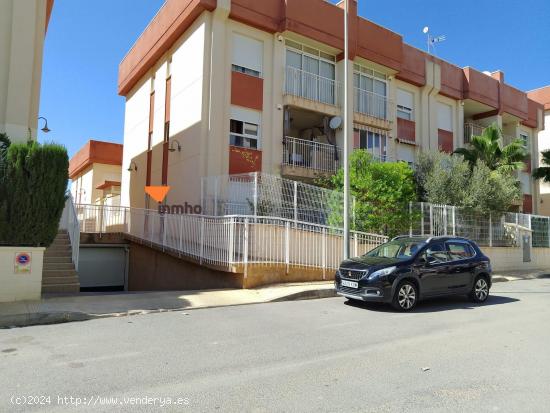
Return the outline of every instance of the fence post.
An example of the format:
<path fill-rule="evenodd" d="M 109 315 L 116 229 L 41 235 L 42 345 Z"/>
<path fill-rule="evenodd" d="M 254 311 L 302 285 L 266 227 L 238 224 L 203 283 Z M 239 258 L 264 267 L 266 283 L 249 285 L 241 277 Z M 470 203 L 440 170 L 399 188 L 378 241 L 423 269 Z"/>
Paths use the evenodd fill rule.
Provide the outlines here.
<path fill-rule="evenodd" d="M 443 220 L 445 224 L 444 229 L 444 235 L 447 235 L 448 233 L 448 231 L 447 226 L 448 228 L 447 221 L 447 205 L 445 205 L 443 211 Z"/>
<path fill-rule="evenodd" d="M 491 213 L 489 211 L 489 246 L 492 247 L 493 245 L 493 217 Z"/>
<path fill-rule="evenodd" d="M 429 212 L 430 228 L 430 235 L 435 235 L 433 232 L 433 206 L 430 202 L 429 208 Z"/>
<path fill-rule="evenodd" d="M 204 249 L 204 238 L 205 236 L 204 231 L 205 223 L 205 219 L 203 216 L 201 219 L 200 239 L 200 252 L 199 261 L 202 266 L 203 261 Z"/>
<path fill-rule="evenodd" d="M 228 259 L 228 263 L 231 264 L 233 263 L 234 249 L 234 234 L 235 218 L 231 216 L 230 221 L 229 236 L 228 255 L 229 255 Z"/>
<path fill-rule="evenodd" d="M 453 232 L 453 236 L 456 236 L 456 206 L 453 206 L 452 209 L 452 214 Z"/>
<path fill-rule="evenodd" d="M 356 258 L 358 255 L 358 246 L 357 233 L 354 233 L 354 252 Z"/>
<path fill-rule="evenodd" d="M 421 235 L 424 236 L 424 202 L 421 202 Z"/>
<path fill-rule="evenodd" d="M 258 213 L 258 172 L 255 172 L 254 175 L 254 199 L 253 197 L 254 203 L 254 216 L 257 217 Z"/>
<path fill-rule="evenodd" d="M 151 218 L 151 224 L 150 237 L 149 235 L 150 240 L 150 244 L 152 247 L 153 243 L 154 229 L 154 224 L 155 220 L 154 219 L 154 215 L 152 220 Z M 150 214 L 148 210 L 148 217 L 150 217 Z"/>
<path fill-rule="evenodd" d="M 285 234 L 286 232 L 285 239 L 285 257 L 286 271 L 287 275 L 289 273 L 290 255 L 290 223 L 287 221 L 285 225 Z"/>
<path fill-rule="evenodd" d="M 412 236 L 413 234 L 413 230 L 412 213 L 412 201 L 410 201 L 409 204 L 409 219 L 410 223 L 409 236 Z"/>
<path fill-rule="evenodd" d="M 297 200 L 298 188 L 297 190 L 298 185 L 297 181 L 294 181 L 293 186 L 293 201 L 294 215 L 294 219 L 295 227 L 297 226 L 298 216 L 297 205 Z"/>
<path fill-rule="evenodd" d="M 322 241 L 322 260 L 323 276 L 323 280 L 325 280 L 326 274 L 327 259 L 326 254 L 326 248 L 327 250 L 326 241 L 326 228 L 323 228 L 322 233 L 323 234 Z"/>
<path fill-rule="evenodd" d="M 182 213 L 180 216 L 180 222 L 179 241 L 179 247 L 180 257 L 183 250 L 183 219 L 184 217 Z"/>
<path fill-rule="evenodd" d="M 249 219 L 245 217 L 244 226 L 244 239 L 243 254 L 244 272 L 244 276 L 245 280 L 247 278 L 248 262 L 248 251 L 249 229 Z"/>

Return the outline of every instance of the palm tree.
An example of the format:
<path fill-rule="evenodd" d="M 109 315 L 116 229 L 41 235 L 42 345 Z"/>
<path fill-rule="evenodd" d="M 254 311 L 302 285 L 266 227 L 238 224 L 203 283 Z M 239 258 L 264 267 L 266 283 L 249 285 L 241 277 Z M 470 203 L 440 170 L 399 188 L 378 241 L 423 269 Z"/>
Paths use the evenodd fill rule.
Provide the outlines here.
<path fill-rule="evenodd" d="M 541 152 L 542 155 L 541 164 L 546 165 L 535 169 L 532 174 L 533 178 L 538 179 L 542 179 L 546 183 L 550 183 L 550 150 L 546 150 Z"/>
<path fill-rule="evenodd" d="M 482 135 L 476 136 L 472 136 L 469 147 L 455 149 L 454 154 L 462 155 L 467 162 L 473 167 L 479 160 L 483 161 L 491 170 L 507 173 L 524 169 L 526 160 L 528 156 L 523 140 L 518 138 L 514 140 L 506 146 L 502 146 L 502 142 L 503 138 L 501 129 L 495 124 L 483 129 Z"/>

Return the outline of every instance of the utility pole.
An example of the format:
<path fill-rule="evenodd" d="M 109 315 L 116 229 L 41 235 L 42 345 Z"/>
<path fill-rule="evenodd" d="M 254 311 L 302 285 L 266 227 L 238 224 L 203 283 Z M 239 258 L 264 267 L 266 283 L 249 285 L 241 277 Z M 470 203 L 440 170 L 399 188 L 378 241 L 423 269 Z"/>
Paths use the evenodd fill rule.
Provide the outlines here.
<path fill-rule="evenodd" d="M 351 0 L 345 0 L 344 19 L 344 124 L 343 128 L 344 134 L 344 149 L 343 153 L 344 173 L 344 212 L 343 216 L 344 220 L 344 232 L 343 237 L 344 245 L 343 258 L 347 260 L 350 256 L 350 242 L 349 237 L 350 233 L 349 220 L 349 193 L 350 189 L 349 176 L 349 143 L 348 106 L 348 92 L 349 72 L 348 68 L 349 64 L 349 43 L 348 39 L 349 3 Z"/>

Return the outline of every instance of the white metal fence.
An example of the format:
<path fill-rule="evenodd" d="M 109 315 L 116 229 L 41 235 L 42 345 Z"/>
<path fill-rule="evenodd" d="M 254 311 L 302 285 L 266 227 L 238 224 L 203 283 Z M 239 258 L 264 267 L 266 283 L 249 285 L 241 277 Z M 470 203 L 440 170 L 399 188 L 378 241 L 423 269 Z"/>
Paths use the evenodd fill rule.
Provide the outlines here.
<path fill-rule="evenodd" d="M 250 174 L 225 175 L 202 178 L 201 193 L 202 214 L 215 216 L 226 215 L 239 215 L 270 216 L 316 224 L 326 225 L 330 222 L 330 218 L 343 213 L 343 194 L 338 192 L 264 173 L 248 173 Z M 352 205 L 354 200 L 352 196 Z"/>
<path fill-rule="evenodd" d="M 334 145 L 327 144 L 290 137 L 285 137 L 283 148 L 283 165 L 287 165 L 295 167 L 300 167 L 313 170 L 325 172 L 335 172 L 340 168 L 342 156 L 341 149 Z"/>
<path fill-rule="evenodd" d="M 395 105 L 386 97 L 373 92 L 357 88 L 354 88 L 354 106 L 355 111 L 364 114 L 377 118 L 386 120 L 393 119 Z"/>
<path fill-rule="evenodd" d="M 340 106 L 340 83 L 334 80 L 308 72 L 289 66 L 287 66 L 285 72 L 285 93 L 291 95 L 314 101 L 320 102 L 336 106 Z"/>
<path fill-rule="evenodd" d="M 465 209 L 452 206 L 426 203 L 412 203 L 410 209 L 413 220 L 410 233 L 414 235 L 432 235 L 436 236 L 445 235 L 461 236 L 471 239 L 484 246 L 514 246 L 518 247 L 522 245 L 521 239 L 522 235 L 529 235 L 532 247 L 550 247 L 550 217 L 508 212 L 500 214 L 493 213 L 485 214 L 476 213 Z"/>
<path fill-rule="evenodd" d="M 228 268 L 235 265 L 247 265 L 252 264 L 298 266 L 332 270 L 337 268 L 342 259 L 343 229 L 273 217 L 259 217 L 235 215 L 231 216 L 178 215 L 160 214 L 157 211 L 131 208 L 90 205 L 78 205 L 77 209 L 81 232 L 108 233 L 126 233 L 139 240 L 183 256 L 194 258 L 200 263 L 205 263 Z M 351 254 L 359 256 L 388 240 L 385 236 L 356 232 L 351 232 Z"/>

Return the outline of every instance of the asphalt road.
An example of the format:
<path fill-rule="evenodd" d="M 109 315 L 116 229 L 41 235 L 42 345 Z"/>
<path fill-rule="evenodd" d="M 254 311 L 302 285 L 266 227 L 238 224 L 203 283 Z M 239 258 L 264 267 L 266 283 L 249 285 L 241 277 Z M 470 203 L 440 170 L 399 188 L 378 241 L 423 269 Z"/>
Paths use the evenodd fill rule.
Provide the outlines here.
<path fill-rule="evenodd" d="M 473 306 L 461 298 L 423 302 L 414 313 L 401 314 L 379 305 L 351 305 L 342 298 L 264 304 L 114 318 L 49 326 L 40 326 L 0 331 L 0 411 L 266 411 L 289 412 L 324 411 L 399 412 L 550 412 L 550 279 L 501 283 L 494 286 L 490 299 L 484 306 Z M 44 404 L 36 406 L 22 405 L 30 400 Z"/>

